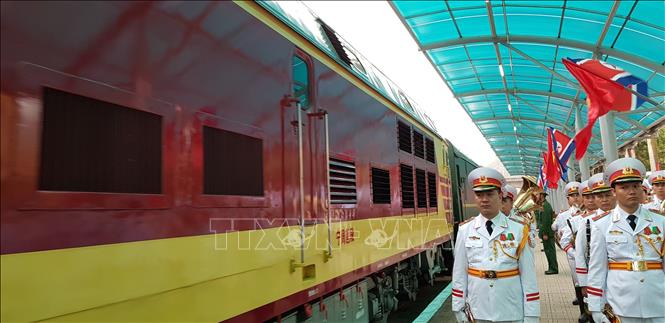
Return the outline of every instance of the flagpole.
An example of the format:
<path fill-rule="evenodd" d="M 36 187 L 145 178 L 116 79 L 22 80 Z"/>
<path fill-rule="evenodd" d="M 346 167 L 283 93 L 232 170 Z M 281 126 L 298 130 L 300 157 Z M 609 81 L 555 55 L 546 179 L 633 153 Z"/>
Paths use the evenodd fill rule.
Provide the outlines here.
<path fill-rule="evenodd" d="M 614 111 L 610 111 L 605 115 L 599 118 L 600 125 L 601 139 L 606 165 L 618 158 L 618 154 L 616 133 L 615 128 L 615 120 Z"/>
<path fill-rule="evenodd" d="M 586 154 L 579 160 L 580 171 L 581 175 L 581 181 L 587 180 L 589 177 L 589 168 L 587 159 Z M 576 132 L 578 133 L 584 128 L 580 110 L 581 110 L 579 104 L 575 104 L 575 122 Z"/>

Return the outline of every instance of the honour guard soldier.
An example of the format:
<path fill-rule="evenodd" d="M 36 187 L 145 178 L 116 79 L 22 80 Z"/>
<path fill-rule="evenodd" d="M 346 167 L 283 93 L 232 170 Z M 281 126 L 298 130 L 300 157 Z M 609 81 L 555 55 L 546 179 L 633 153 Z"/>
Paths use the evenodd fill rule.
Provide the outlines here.
<path fill-rule="evenodd" d="M 474 192 L 475 198 L 480 214 L 461 224 L 457 235 L 452 285 L 452 309 L 458 322 L 469 322 L 473 320 L 477 322 L 537 322 L 540 315 L 540 304 L 532 250 L 526 246 L 528 242 L 529 227 L 510 219 L 500 211 L 502 199 L 502 188 L 505 183 L 504 177 L 494 169 L 483 167 L 473 170 L 468 177 L 468 181 Z"/>
<path fill-rule="evenodd" d="M 532 250 L 535 246 L 536 230 L 535 224 L 533 219 L 527 216 L 523 216 L 523 214 L 514 209 L 514 202 L 518 194 L 516 188 L 509 184 L 507 184 L 502 188 L 503 194 L 501 212 L 508 216 L 509 218 L 514 220 L 522 224 L 529 226 L 529 238 L 528 243 Z"/>
<path fill-rule="evenodd" d="M 589 181 L 584 181 L 579 186 L 579 190 L 581 191 L 584 205 L 584 210 L 578 211 L 578 213 L 572 216 L 566 221 L 566 225 L 562 231 L 561 245 L 566 253 L 571 269 L 576 268 L 575 253 L 576 236 L 581 225 L 588 217 L 596 214 L 597 207 L 593 198 L 591 189 L 588 185 Z M 575 269 L 575 287 L 574 287 L 577 300 L 576 305 L 579 305 L 580 315 L 579 322 L 585 322 L 589 321 L 589 315 L 584 302 L 584 298 L 582 289 L 580 285 L 579 278 L 580 271 Z"/>
<path fill-rule="evenodd" d="M 569 218 L 579 210 L 581 203 L 581 196 L 579 193 L 579 182 L 573 181 L 566 184 L 565 189 L 568 205 L 571 206 L 567 209 L 559 213 L 552 225 L 552 230 L 554 230 L 557 242 L 561 248 L 560 241 L 562 232 L 564 227 L 567 225 L 566 222 Z"/>
<path fill-rule="evenodd" d="M 560 213 L 552 225 L 552 228 L 555 232 L 556 240 L 559 247 L 563 250 L 564 245 L 561 244 L 561 238 L 564 230 L 568 225 L 569 219 L 578 212 L 581 204 L 581 196 L 579 190 L 580 183 L 575 181 L 566 183 L 565 190 L 570 208 Z M 577 276 L 574 269 L 575 267 L 574 257 L 570 257 L 567 253 L 567 260 L 569 264 L 572 280 L 575 287 L 578 286 Z M 572 301 L 573 305 L 579 305 L 579 301 L 577 297 Z"/>
<path fill-rule="evenodd" d="M 591 229 L 590 251 L 587 288 L 589 306 L 595 322 L 601 322 L 604 313 L 608 318 L 618 317 L 622 323 L 643 322 L 652 323 L 665 321 L 665 272 L 663 268 L 663 241 L 665 233 L 665 217 L 647 210 L 640 205 L 642 195 L 641 181 L 646 168 L 639 160 L 632 158 L 621 158 L 609 164 L 605 172 L 605 179 L 609 184 L 616 196 L 617 206 L 610 214 L 592 224 Z"/>
<path fill-rule="evenodd" d="M 600 221 L 602 219 L 607 219 L 607 215 L 616 207 L 616 200 L 608 183 L 604 179 L 604 173 L 598 173 L 589 178 L 588 183 L 596 202 L 595 204 L 599 207 L 595 215 L 586 217 L 584 221 L 577 221 L 578 226 L 575 241 L 575 271 L 577 275 L 580 289 L 583 295 L 587 296 L 586 290 L 588 269 L 589 253 L 589 247 L 588 243 L 590 239 L 591 229 L 592 222 Z M 585 304 L 582 309 L 585 321 L 588 321 L 588 310 Z M 582 321 L 582 316 L 579 321 Z"/>
<path fill-rule="evenodd" d="M 654 171 L 649 177 L 648 180 L 651 187 L 653 193 L 653 197 L 651 203 L 645 206 L 652 211 L 663 214 L 665 211 L 665 170 Z"/>
<path fill-rule="evenodd" d="M 649 178 L 645 178 L 642 183 L 642 187 L 645 195 L 644 198 L 644 202 L 641 204 L 649 204 L 652 202 L 651 195 L 651 185 L 648 179 Z"/>

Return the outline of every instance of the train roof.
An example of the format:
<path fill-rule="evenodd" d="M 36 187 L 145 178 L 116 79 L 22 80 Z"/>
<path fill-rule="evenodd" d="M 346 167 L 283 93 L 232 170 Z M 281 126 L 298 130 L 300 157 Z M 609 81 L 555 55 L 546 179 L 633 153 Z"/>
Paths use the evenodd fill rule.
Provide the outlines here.
<path fill-rule="evenodd" d="M 363 81 L 397 106 L 404 112 L 411 116 L 434 133 L 438 134 L 435 126 L 431 119 L 420 109 L 413 99 L 409 97 L 392 81 L 375 66 L 370 62 L 329 26 L 318 17 L 305 5 L 299 1 L 257 1 L 257 3 L 320 49 Z"/>

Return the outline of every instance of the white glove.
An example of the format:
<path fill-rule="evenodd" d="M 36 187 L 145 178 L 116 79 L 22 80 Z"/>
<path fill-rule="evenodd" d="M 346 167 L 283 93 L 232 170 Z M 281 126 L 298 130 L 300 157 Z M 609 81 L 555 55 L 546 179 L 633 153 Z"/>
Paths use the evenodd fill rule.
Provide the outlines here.
<path fill-rule="evenodd" d="M 605 315 L 600 312 L 593 311 L 595 312 L 590 312 L 592 313 L 592 317 L 595 323 L 597 323 L 608 322 L 608 321 Z"/>
<path fill-rule="evenodd" d="M 575 259 L 575 250 L 572 248 L 567 251 L 567 256 L 570 258 Z"/>
<path fill-rule="evenodd" d="M 523 320 L 523 323 L 538 323 L 539 321 L 539 317 L 529 316 L 525 316 Z"/>
<path fill-rule="evenodd" d="M 465 323 L 469 322 L 467 318 L 465 313 L 461 311 L 457 311 L 453 312 L 458 323 Z"/>

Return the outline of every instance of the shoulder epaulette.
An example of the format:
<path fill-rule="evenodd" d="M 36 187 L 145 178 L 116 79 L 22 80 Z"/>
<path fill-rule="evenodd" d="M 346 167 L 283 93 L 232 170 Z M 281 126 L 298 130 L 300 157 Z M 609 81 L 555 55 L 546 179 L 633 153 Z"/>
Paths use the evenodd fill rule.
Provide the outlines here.
<path fill-rule="evenodd" d="M 476 218 L 475 216 L 470 218 L 469 218 L 459 223 L 460 228 L 461 226 L 470 222 Z"/>
<path fill-rule="evenodd" d="M 523 225 L 526 225 L 526 222 L 524 221 L 522 221 L 518 219 L 515 217 L 509 217 L 509 220 L 511 220 L 515 222 L 519 223 Z"/>
<path fill-rule="evenodd" d="M 610 211 L 607 211 L 600 214 L 592 218 L 593 221 L 596 221 L 606 216 L 611 213 L 611 209 Z"/>
<path fill-rule="evenodd" d="M 665 213 L 658 212 L 658 210 L 656 209 L 652 209 L 646 208 L 647 211 L 653 214 L 656 214 L 661 216 L 665 216 Z"/>

